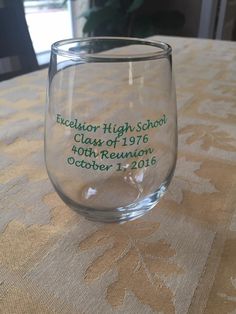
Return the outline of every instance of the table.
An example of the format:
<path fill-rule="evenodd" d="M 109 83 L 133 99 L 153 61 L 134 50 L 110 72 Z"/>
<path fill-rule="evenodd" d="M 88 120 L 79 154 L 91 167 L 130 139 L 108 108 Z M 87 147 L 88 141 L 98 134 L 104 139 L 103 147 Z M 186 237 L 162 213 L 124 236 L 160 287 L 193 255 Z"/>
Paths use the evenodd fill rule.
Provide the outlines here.
<path fill-rule="evenodd" d="M 65 206 L 54 191 L 45 171 L 43 157 L 43 128 L 46 78 L 46 69 L 0 83 L 0 266 L 0 312 L 12 314 L 25 313 L 86 313 L 146 313 L 202 313 L 213 314 L 236 313 L 236 138 L 236 43 L 198 39 L 155 37 L 171 44 L 174 49 L 173 55 L 178 99 L 179 151 L 175 175 L 168 192 L 158 205 L 143 218 L 121 225 L 95 223 L 86 220 Z"/>

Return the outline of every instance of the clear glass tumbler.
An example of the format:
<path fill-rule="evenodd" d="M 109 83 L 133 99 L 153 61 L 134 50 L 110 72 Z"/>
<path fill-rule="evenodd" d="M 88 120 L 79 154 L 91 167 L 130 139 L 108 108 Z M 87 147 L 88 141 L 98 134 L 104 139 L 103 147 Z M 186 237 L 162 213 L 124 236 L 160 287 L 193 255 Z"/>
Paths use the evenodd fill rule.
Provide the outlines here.
<path fill-rule="evenodd" d="M 168 187 L 175 168 L 177 152 L 177 116 L 176 111 L 175 88 L 172 73 L 171 48 L 167 43 L 131 38 L 98 37 L 94 38 L 76 39 L 60 41 L 52 45 L 49 73 L 48 101 L 46 111 L 45 136 L 45 161 L 49 177 L 58 194 L 68 206 L 90 219 L 107 222 L 121 222 L 139 217 L 155 206 Z"/>

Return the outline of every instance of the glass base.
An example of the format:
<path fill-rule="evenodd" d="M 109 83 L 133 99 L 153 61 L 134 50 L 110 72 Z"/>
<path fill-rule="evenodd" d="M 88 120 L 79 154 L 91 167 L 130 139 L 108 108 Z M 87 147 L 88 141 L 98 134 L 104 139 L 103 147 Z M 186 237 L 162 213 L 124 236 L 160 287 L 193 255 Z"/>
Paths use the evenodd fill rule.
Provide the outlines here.
<path fill-rule="evenodd" d="M 154 193 L 139 201 L 135 203 L 122 207 L 115 208 L 109 209 L 97 209 L 84 206 L 77 203 L 70 199 L 55 186 L 54 186 L 57 192 L 64 202 L 72 209 L 82 215 L 89 220 L 102 222 L 109 223 L 115 222 L 120 223 L 136 219 L 144 215 L 156 205 L 159 201 L 166 191 L 169 184 L 169 179 L 168 182 L 163 183 Z"/>

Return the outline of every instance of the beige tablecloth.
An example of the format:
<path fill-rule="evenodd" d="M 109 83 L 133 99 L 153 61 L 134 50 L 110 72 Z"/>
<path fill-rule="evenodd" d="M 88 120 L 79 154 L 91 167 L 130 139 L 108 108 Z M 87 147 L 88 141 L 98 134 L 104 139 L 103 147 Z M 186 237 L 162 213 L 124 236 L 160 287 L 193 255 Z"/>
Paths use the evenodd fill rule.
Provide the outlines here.
<path fill-rule="evenodd" d="M 204 313 L 213 314 L 236 313 L 236 138 L 236 43 L 205 40 L 176 38 L 163 38 L 174 47 L 173 56 L 178 98 L 179 152 L 176 172 L 168 193 L 154 209 L 141 219 L 121 225 L 113 225 L 89 222 L 65 206 L 54 191 L 47 177 L 43 159 L 43 126 L 46 78 L 47 74 L 45 70 L 0 83 L 0 313 L 8 314 L 31 313 L 82 313 L 86 314 L 95 313 L 146 313 Z"/>

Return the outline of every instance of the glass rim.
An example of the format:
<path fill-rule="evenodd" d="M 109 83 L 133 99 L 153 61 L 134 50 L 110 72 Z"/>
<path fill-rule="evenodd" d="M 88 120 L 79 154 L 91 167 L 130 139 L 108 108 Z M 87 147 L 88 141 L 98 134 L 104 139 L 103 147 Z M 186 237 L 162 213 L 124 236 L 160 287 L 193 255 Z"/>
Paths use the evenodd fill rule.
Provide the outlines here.
<path fill-rule="evenodd" d="M 168 44 L 164 42 L 156 40 L 148 39 L 144 39 L 132 37 L 117 37 L 103 36 L 101 37 L 96 37 L 76 38 L 61 40 L 56 42 L 51 45 L 51 52 L 64 57 L 73 58 L 74 61 L 80 60 L 88 62 L 118 62 L 137 61 L 141 61 L 157 59 L 165 58 L 172 54 L 172 47 Z M 63 46 L 70 44 L 77 43 L 87 43 L 95 41 L 120 41 L 129 42 L 132 44 L 136 44 L 155 47 L 161 49 L 161 51 L 150 52 L 144 53 L 139 53 L 133 54 L 129 53 L 125 55 L 114 54 L 110 53 L 106 54 L 88 53 L 82 53 L 79 51 L 70 51 L 67 49 L 63 49 Z"/>

